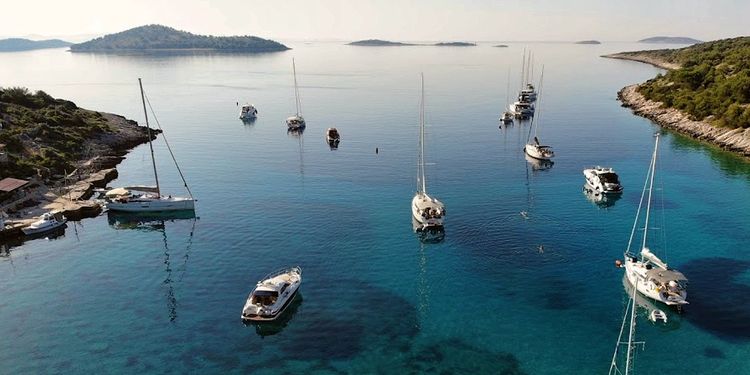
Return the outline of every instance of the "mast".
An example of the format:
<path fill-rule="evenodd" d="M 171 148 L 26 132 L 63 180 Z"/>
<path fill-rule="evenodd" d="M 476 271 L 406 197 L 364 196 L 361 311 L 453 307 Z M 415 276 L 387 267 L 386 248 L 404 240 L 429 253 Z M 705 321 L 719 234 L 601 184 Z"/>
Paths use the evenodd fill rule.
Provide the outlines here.
<path fill-rule="evenodd" d="M 296 77 L 296 67 L 294 57 L 293 59 L 293 74 L 294 78 L 295 96 L 296 111 L 296 115 L 299 116 L 301 112 L 301 103 L 299 97 L 298 85 Z"/>
<path fill-rule="evenodd" d="M 656 137 L 655 146 L 652 158 L 651 165 L 651 173 L 649 185 L 649 189 L 646 212 L 643 238 L 642 249 L 646 247 L 647 238 L 648 234 L 648 229 L 652 196 L 653 186 L 656 164 L 657 153 L 659 140 L 659 135 L 658 133 L 654 136 Z"/>
<path fill-rule="evenodd" d="M 524 88 L 525 84 L 525 75 L 526 55 L 526 49 L 524 46 L 522 60 L 521 80 L 520 84 L 522 90 Z"/>
<path fill-rule="evenodd" d="M 630 326 L 629 328 L 628 347 L 626 357 L 625 375 L 628 375 L 633 364 L 631 362 L 631 358 L 633 355 L 632 350 L 634 346 L 633 338 L 635 329 L 636 298 L 637 288 L 638 279 L 636 278 L 633 290 L 633 294 L 631 297 L 632 301 L 631 306 Z"/>
<path fill-rule="evenodd" d="M 418 191 L 426 194 L 426 187 L 424 161 L 424 139 L 425 135 L 424 110 L 425 105 L 424 100 L 424 76 L 421 72 L 421 88 L 420 111 L 419 121 L 420 121 L 419 147 L 418 172 Z"/>
<path fill-rule="evenodd" d="M 154 172 L 154 176 L 156 184 L 156 191 L 157 197 L 160 197 L 160 189 L 157 171 L 154 154 L 152 142 L 152 136 L 151 129 L 149 125 L 148 115 L 146 108 L 145 96 L 143 91 L 141 78 L 138 78 L 143 107 L 146 125 L 148 130 L 149 145 L 153 167 Z"/>
<path fill-rule="evenodd" d="M 531 60 L 529 64 L 530 70 L 530 77 L 529 82 L 532 82 L 534 77 L 533 67 L 534 69 L 533 62 L 533 54 L 532 52 L 531 59 Z"/>

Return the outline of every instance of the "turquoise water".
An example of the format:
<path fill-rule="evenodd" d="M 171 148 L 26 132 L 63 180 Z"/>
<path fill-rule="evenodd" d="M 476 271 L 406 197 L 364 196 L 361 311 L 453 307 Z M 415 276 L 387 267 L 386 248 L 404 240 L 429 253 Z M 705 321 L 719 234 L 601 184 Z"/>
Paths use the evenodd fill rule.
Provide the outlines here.
<path fill-rule="evenodd" d="M 142 120 L 136 77 L 140 77 L 197 199 L 197 218 L 148 218 L 139 223 L 128 218 L 103 216 L 70 224 L 62 238 L 29 240 L 0 259 L 0 373 L 439 373 L 604 373 L 609 367 L 627 297 L 620 270 L 612 265 L 625 248 L 651 153 L 656 126 L 620 107 L 615 97 L 619 87 L 653 77 L 659 70 L 644 64 L 598 58 L 603 53 L 644 48 L 640 45 L 611 43 L 601 45 L 529 44 L 546 68 L 539 135 L 558 155 L 552 168 L 538 171 L 521 154 L 529 126 L 526 122 L 499 130 L 496 119 L 505 106 L 507 68 L 511 66 L 512 89 L 518 86 L 522 44 L 511 44 L 509 48 L 353 47 L 330 43 L 292 43 L 292 51 L 265 55 L 210 55 L 129 56 L 73 54 L 58 50 L 3 54 L 0 60 L 0 86 L 21 85 L 75 101 L 79 105 Z M 682 315 L 670 313 L 670 325 L 660 327 L 645 320 L 647 309 L 640 309 L 637 337 L 647 345 L 637 353 L 636 372 L 656 374 L 750 374 L 750 255 L 748 251 L 750 164 L 728 153 L 667 132 L 662 141 L 654 226 L 652 248 L 690 278 L 689 305 Z M 424 244 L 413 233 L 409 206 L 415 186 L 420 71 L 426 79 L 428 190 L 446 204 L 448 215 L 444 241 Z M 282 323 L 271 327 L 244 326 L 238 319 L 247 294 L 265 273 L 287 265 L 300 265 L 305 272 L 301 293 Z M 582 168 L 594 165 L 612 165 L 626 188 L 622 198 L 606 205 L 593 204 L 582 191 Z M 151 182 L 148 147 L 137 147 L 119 167 L 118 185 Z M 302 135 L 287 134 L 284 119 L 294 111 L 291 58 L 295 56 L 307 128 Z M 162 142 L 155 145 L 163 190 L 182 195 L 181 184 Z M 249 125 L 238 120 L 236 102 L 256 104 L 260 118 Z M 337 151 L 326 147 L 324 129 L 337 126 L 343 138 Z"/>

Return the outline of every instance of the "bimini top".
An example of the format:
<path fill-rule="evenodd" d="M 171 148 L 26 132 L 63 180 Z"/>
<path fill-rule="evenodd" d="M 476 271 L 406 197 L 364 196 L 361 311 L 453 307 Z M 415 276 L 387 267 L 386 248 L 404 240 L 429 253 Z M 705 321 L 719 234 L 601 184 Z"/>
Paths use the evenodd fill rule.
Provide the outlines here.
<path fill-rule="evenodd" d="M 657 268 L 654 268 L 646 272 L 646 277 L 649 279 L 653 279 L 663 284 L 667 284 L 671 281 L 681 282 L 680 281 L 686 282 L 688 279 L 681 272 L 674 270 L 665 270 Z"/>
<path fill-rule="evenodd" d="M 129 186 L 127 187 L 115 188 L 108 191 L 105 194 L 106 197 L 117 197 L 130 195 L 132 190 L 133 191 L 146 192 L 150 192 L 154 193 L 159 192 L 155 186 Z"/>

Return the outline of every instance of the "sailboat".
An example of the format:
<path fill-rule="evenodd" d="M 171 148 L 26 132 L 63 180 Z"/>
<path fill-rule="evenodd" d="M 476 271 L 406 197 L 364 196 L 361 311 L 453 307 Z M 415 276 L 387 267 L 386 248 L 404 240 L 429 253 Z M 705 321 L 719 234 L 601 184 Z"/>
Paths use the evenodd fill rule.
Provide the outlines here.
<path fill-rule="evenodd" d="M 424 95 L 424 79 L 422 74 L 421 79 L 420 121 L 419 147 L 417 182 L 417 191 L 412 200 L 412 213 L 414 218 L 418 223 L 417 229 L 422 230 L 430 228 L 439 228 L 443 226 L 445 214 L 445 208 L 443 203 L 437 199 L 428 195 L 426 190 L 425 167 L 424 152 L 425 144 Z"/>
<path fill-rule="evenodd" d="M 286 123 L 289 129 L 296 130 L 305 128 L 306 124 L 304 119 L 301 113 L 301 104 L 300 100 L 297 80 L 296 75 L 296 68 L 294 58 L 293 60 L 293 68 L 294 84 L 295 98 L 296 110 L 296 114 L 287 118 Z"/>
<path fill-rule="evenodd" d="M 178 197 L 170 195 L 166 196 L 161 194 L 154 154 L 152 140 L 152 135 L 146 107 L 146 99 L 144 93 L 141 79 L 138 78 L 143 106 L 146 126 L 148 130 L 149 145 L 154 174 L 155 186 L 135 186 L 112 189 L 105 194 L 106 205 L 107 209 L 112 211 L 133 212 L 150 212 L 167 211 L 194 210 L 194 206 L 195 200 L 192 196 L 185 180 L 168 143 L 166 143 L 175 165 L 190 196 L 191 197 Z"/>
<path fill-rule="evenodd" d="M 532 118 L 532 123 L 529 129 L 529 139 L 533 128 L 534 132 L 533 142 L 528 141 L 524 148 L 524 152 L 529 156 L 536 159 L 548 161 L 555 156 L 554 152 L 550 146 L 540 144 L 538 137 L 538 131 L 540 119 L 539 113 L 533 120 Z M 543 66 L 540 78 L 540 95 L 539 102 L 541 102 L 541 92 L 543 80 L 544 68 Z"/>
<path fill-rule="evenodd" d="M 503 112 L 500 117 L 499 120 L 502 124 L 509 124 L 513 122 L 514 115 L 513 114 L 510 110 Z M 509 98 L 510 84 L 510 66 L 508 69 L 508 75 L 506 83 L 506 104 Z"/>
<path fill-rule="evenodd" d="M 652 158 L 636 216 L 627 248 L 624 254 L 624 267 L 628 279 L 631 284 L 636 286 L 638 292 L 656 301 L 672 306 L 681 306 L 687 304 L 686 296 L 687 278 L 680 272 L 671 268 L 668 264 L 654 254 L 647 246 L 654 177 L 655 173 L 659 139 L 659 135 L 657 132 Z M 639 256 L 630 252 L 644 197 L 646 201 L 645 222 L 641 250 Z M 649 192 L 646 198 L 646 191 Z"/>

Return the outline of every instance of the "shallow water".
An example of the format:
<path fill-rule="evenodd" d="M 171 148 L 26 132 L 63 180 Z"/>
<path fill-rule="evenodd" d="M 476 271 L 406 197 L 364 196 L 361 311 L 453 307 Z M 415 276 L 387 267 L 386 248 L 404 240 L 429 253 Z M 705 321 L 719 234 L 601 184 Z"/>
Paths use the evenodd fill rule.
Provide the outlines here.
<path fill-rule="evenodd" d="M 644 48 L 636 44 L 609 43 L 598 46 L 536 43 L 527 45 L 546 66 L 539 121 L 539 139 L 554 146 L 558 155 L 553 166 L 543 171 L 526 161 L 521 150 L 530 129 L 526 122 L 499 130 L 497 120 L 506 103 L 506 77 L 511 66 L 511 90 L 517 89 L 523 44 L 511 44 L 509 48 L 354 47 L 330 43 L 292 44 L 292 51 L 265 55 L 198 54 L 153 56 L 74 54 L 59 50 L 1 54 L 0 85 L 21 85 L 74 101 L 80 106 L 142 119 L 136 77 L 144 78 L 144 86 L 198 201 L 196 219 L 170 217 L 138 223 L 106 215 L 70 224 L 62 238 L 33 240 L 13 248 L 0 262 L 0 373 L 151 373 L 412 372 L 603 373 L 609 366 L 627 297 L 620 270 L 612 266 L 625 248 L 653 145 L 654 125 L 619 106 L 617 89 L 653 77 L 659 70 L 644 64 L 598 58 L 603 53 Z M 738 157 L 669 132 L 662 138 L 654 226 L 651 247 L 690 278 L 689 306 L 667 326 L 652 325 L 641 308 L 636 334 L 647 350 L 637 352 L 636 370 L 641 374 L 750 373 L 750 271 L 750 256 L 743 247 L 748 243 L 750 166 Z M 424 72 L 426 83 L 428 190 L 446 203 L 448 218 L 443 242 L 422 244 L 413 232 L 409 204 L 415 189 L 419 72 Z M 299 298 L 282 324 L 257 330 L 238 321 L 241 309 L 255 282 L 267 272 L 286 265 L 301 265 L 305 277 Z M 614 166 L 626 188 L 622 198 L 599 206 L 582 193 L 582 168 L 594 165 Z M 148 147 L 140 146 L 118 168 L 121 176 L 113 185 L 151 182 Z M 283 120 L 294 111 L 290 58 L 296 57 L 303 110 L 308 126 L 302 135 L 287 134 Z M 162 142 L 155 144 L 163 191 L 183 195 L 178 177 Z M 261 117 L 249 125 L 238 120 L 238 103 L 255 103 Z M 324 140 L 324 129 L 335 125 L 343 136 L 338 150 L 330 150 Z"/>

